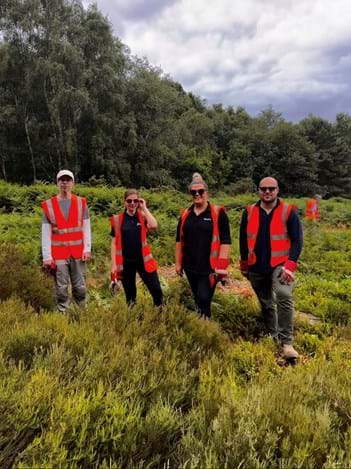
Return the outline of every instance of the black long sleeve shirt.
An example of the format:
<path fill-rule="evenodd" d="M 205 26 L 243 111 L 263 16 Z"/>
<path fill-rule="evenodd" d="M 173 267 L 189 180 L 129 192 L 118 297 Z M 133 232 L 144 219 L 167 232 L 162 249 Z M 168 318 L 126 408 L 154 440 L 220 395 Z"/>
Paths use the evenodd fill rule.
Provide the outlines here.
<path fill-rule="evenodd" d="M 260 202 L 256 203 L 260 210 L 259 231 L 257 237 L 255 246 L 256 262 L 254 265 L 249 267 L 250 271 L 258 273 L 270 273 L 273 269 L 270 264 L 271 258 L 270 225 L 274 212 L 280 203 L 279 198 L 277 204 L 269 214 L 260 206 Z M 303 240 L 302 226 L 298 215 L 295 210 L 291 210 L 287 223 L 287 229 L 291 244 L 289 255 L 288 259 L 297 262 L 302 250 Z M 248 258 L 247 231 L 248 216 L 246 208 L 242 216 L 240 228 L 240 250 L 241 260 L 246 261 Z"/>

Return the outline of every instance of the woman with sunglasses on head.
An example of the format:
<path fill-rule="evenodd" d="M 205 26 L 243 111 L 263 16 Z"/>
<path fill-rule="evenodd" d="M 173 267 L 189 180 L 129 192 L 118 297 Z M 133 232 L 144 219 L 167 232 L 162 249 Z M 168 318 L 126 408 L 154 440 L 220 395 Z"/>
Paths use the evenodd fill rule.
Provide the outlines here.
<path fill-rule="evenodd" d="M 176 273 L 180 276 L 185 272 L 193 293 L 196 306 L 202 317 L 208 319 L 211 315 L 211 302 L 217 281 L 227 279 L 227 268 L 229 264 L 229 254 L 231 241 L 229 221 L 224 207 L 213 205 L 208 200 L 208 189 L 207 185 L 199 173 L 194 173 L 189 188 L 189 192 L 192 198 L 192 204 L 189 208 L 182 211 L 177 228 L 176 247 Z"/>
<path fill-rule="evenodd" d="M 148 230 L 157 229 L 157 221 L 147 208 L 145 200 L 140 198 L 136 189 L 128 189 L 124 195 L 124 204 L 125 210 L 118 215 L 113 215 L 110 220 L 111 222 L 111 288 L 117 287 L 117 282 L 121 280 L 125 293 L 127 304 L 131 306 L 135 304 L 137 292 L 136 289 L 136 273 L 138 273 L 151 294 L 153 299 L 154 305 L 159 306 L 162 304 L 163 296 L 157 273 L 157 265 L 147 241 L 147 234 Z"/>

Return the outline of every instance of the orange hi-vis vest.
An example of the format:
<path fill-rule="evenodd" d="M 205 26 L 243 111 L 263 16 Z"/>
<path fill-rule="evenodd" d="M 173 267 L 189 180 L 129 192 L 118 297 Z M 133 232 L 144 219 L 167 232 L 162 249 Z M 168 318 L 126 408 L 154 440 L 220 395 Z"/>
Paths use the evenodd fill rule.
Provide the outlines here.
<path fill-rule="evenodd" d="M 307 220 L 319 220 L 320 218 L 320 212 L 319 205 L 316 201 L 315 199 L 309 199 L 306 203 L 306 211 L 305 216 Z"/>
<path fill-rule="evenodd" d="M 115 235 L 116 251 L 116 266 L 117 274 L 118 278 L 122 278 L 123 270 L 122 236 L 122 230 L 121 232 L 124 216 L 124 211 L 118 215 L 114 215 L 110 218 L 112 229 L 113 227 Z M 138 220 L 141 226 L 141 234 L 142 256 L 146 272 L 153 272 L 157 270 L 157 264 L 152 254 L 150 247 L 147 242 L 147 228 L 145 225 L 145 221 L 142 215 L 140 210 L 137 210 Z"/>
<path fill-rule="evenodd" d="M 225 209 L 223 206 L 212 205 L 210 204 L 211 217 L 213 222 L 213 230 L 211 242 L 210 253 L 210 265 L 212 269 L 216 269 L 217 265 L 217 260 L 219 256 L 220 244 L 220 240 L 218 223 L 218 219 L 220 211 Z M 181 210 L 180 238 L 181 246 L 181 252 L 183 252 L 184 242 L 184 235 L 183 230 L 185 222 L 187 218 L 191 212 L 190 208 Z"/>
<path fill-rule="evenodd" d="M 64 216 L 60 207 L 58 198 L 55 196 L 41 203 L 41 206 L 47 218 L 51 225 L 51 251 L 53 260 L 62 260 L 71 258 L 78 259 L 82 257 L 84 244 L 83 225 L 84 216 L 87 204 L 85 198 L 72 194 L 71 201 L 67 220 Z"/>
<path fill-rule="evenodd" d="M 287 261 L 289 255 L 291 244 L 287 229 L 287 221 L 293 206 L 286 203 L 281 200 L 279 206 L 274 209 L 270 226 L 271 261 L 271 266 L 274 267 Z M 247 228 L 248 260 L 248 266 L 255 265 L 256 261 L 255 247 L 259 229 L 260 215 L 260 208 L 255 203 L 247 207 L 248 219 Z"/>

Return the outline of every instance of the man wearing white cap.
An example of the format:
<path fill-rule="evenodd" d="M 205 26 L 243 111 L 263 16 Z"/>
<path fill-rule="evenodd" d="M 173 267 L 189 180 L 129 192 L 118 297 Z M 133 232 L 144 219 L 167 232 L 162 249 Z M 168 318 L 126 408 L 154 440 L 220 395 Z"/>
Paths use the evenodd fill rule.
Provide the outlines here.
<path fill-rule="evenodd" d="M 72 190 L 74 183 L 74 176 L 72 172 L 64 169 L 59 171 L 56 178 L 59 191 L 58 195 L 40 203 L 43 210 L 42 231 L 42 255 L 44 268 L 55 274 L 56 284 L 56 300 L 59 311 L 64 312 L 70 304 L 68 291 L 69 281 L 71 281 L 73 298 L 78 305 L 84 305 L 86 301 L 86 263 L 91 257 L 91 227 L 86 199 L 72 194 Z"/>

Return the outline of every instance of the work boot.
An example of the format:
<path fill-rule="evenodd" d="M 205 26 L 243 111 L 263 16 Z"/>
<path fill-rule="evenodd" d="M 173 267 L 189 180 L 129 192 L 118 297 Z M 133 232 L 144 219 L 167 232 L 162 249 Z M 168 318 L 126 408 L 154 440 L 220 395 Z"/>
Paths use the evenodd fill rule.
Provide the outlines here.
<path fill-rule="evenodd" d="M 292 363 L 296 363 L 299 355 L 297 351 L 294 349 L 292 345 L 288 344 L 283 344 L 282 348 L 283 356 L 286 360 L 287 362 Z"/>

